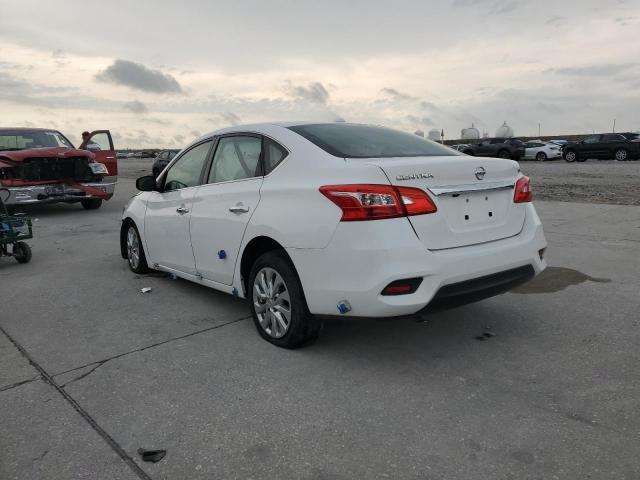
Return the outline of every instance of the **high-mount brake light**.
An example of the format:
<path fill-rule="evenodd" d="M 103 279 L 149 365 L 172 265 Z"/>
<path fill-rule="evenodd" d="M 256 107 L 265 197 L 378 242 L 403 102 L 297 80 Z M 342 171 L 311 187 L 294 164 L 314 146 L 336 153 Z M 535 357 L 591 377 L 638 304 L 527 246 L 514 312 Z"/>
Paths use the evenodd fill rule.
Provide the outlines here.
<path fill-rule="evenodd" d="M 341 221 L 357 221 L 393 218 L 431 213 L 437 211 L 436 206 L 426 193 L 420 189 L 407 187 L 396 187 L 389 185 L 350 184 L 346 185 L 330 185 L 320 187 L 319 191 L 335 204 L 343 211 Z"/>
<path fill-rule="evenodd" d="M 528 176 L 523 176 L 518 179 L 515 186 L 514 197 L 514 203 L 522 203 L 531 202 L 533 198 L 533 194 L 531 189 L 530 180 Z"/>

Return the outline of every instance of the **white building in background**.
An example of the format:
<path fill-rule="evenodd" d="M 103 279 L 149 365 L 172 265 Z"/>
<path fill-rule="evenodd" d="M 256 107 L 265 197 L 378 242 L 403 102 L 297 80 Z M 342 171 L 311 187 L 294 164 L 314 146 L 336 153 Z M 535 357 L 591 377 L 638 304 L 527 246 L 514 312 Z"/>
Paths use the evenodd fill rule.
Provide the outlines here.
<path fill-rule="evenodd" d="M 439 141 L 440 139 L 440 134 L 441 136 L 440 130 L 436 129 L 431 129 L 428 133 L 428 139 L 435 141 Z"/>
<path fill-rule="evenodd" d="M 501 126 L 497 129 L 495 137 L 498 138 L 510 138 L 514 137 L 514 132 L 513 128 L 508 125 L 506 121 L 505 121 L 502 126 Z"/>
<path fill-rule="evenodd" d="M 465 128 L 461 130 L 461 139 L 466 140 L 477 140 L 480 138 L 480 134 L 479 130 L 475 127 L 473 123 L 472 122 L 472 126 L 469 128 Z"/>

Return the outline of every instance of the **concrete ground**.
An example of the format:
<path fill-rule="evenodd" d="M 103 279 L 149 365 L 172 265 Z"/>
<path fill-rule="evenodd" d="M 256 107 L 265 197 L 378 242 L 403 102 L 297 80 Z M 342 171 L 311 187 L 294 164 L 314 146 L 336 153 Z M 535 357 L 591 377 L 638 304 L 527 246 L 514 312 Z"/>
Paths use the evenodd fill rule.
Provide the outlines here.
<path fill-rule="evenodd" d="M 0 258 L 0 479 L 323 479 L 386 478 L 417 479 L 636 479 L 640 477 L 640 206 L 537 201 L 549 243 L 549 269 L 534 281 L 513 292 L 486 301 L 424 318 L 424 322 L 401 320 L 329 320 L 318 343 L 292 352 L 271 346 L 255 333 L 245 302 L 187 282 L 160 275 L 137 276 L 129 271 L 118 250 L 119 219 L 124 204 L 134 191 L 134 178 L 147 172 L 149 161 L 124 161 L 117 196 L 97 211 L 85 211 L 79 206 L 58 205 L 34 208 L 30 212 L 36 219 L 32 263 L 24 265 Z M 167 449 L 167 456 L 156 464 L 141 462 L 137 448 Z M 150 293 L 140 294 L 141 287 L 153 287 Z M 533 172 L 534 186 L 543 175 Z"/>

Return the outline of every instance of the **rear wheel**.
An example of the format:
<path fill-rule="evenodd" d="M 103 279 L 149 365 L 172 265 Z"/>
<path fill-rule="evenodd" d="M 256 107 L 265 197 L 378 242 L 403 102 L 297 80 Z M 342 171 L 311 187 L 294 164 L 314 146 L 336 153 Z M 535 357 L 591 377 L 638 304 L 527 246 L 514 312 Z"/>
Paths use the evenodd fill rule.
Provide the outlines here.
<path fill-rule="evenodd" d="M 16 260 L 20 263 L 27 263 L 31 260 L 32 256 L 32 252 L 30 246 L 24 242 L 21 241 L 14 244 L 13 249 L 13 255 Z"/>
<path fill-rule="evenodd" d="M 102 203 L 102 199 L 86 199 L 81 201 L 82 206 L 86 209 L 89 210 L 99 209 L 101 207 Z"/>
<path fill-rule="evenodd" d="M 248 295 L 251 310 L 255 325 L 262 338 L 277 346 L 287 348 L 296 348 L 316 338 L 319 334 L 322 323 L 319 319 L 310 314 L 298 276 L 293 266 L 283 253 L 276 251 L 270 251 L 259 257 L 252 267 L 248 285 L 250 289 Z"/>
<path fill-rule="evenodd" d="M 563 156 L 565 160 L 566 161 L 570 163 L 574 162 L 579 159 L 576 152 L 572 150 L 569 150 L 565 152 Z"/>
<path fill-rule="evenodd" d="M 545 161 L 547 160 L 547 156 L 545 152 L 538 152 L 536 155 L 536 160 L 539 161 Z"/>
<path fill-rule="evenodd" d="M 133 272 L 138 274 L 147 273 L 149 270 L 147 263 L 146 258 L 138 230 L 134 224 L 130 223 L 127 230 L 126 237 L 126 248 L 129 267 Z"/>
<path fill-rule="evenodd" d="M 509 151 L 507 150 L 500 150 L 498 153 L 498 158 L 507 159 L 511 159 L 511 155 Z"/>
<path fill-rule="evenodd" d="M 628 160 L 629 156 L 627 150 L 623 148 L 622 148 L 615 150 L 614 158 L 618 161 L 624 161 Z"/>

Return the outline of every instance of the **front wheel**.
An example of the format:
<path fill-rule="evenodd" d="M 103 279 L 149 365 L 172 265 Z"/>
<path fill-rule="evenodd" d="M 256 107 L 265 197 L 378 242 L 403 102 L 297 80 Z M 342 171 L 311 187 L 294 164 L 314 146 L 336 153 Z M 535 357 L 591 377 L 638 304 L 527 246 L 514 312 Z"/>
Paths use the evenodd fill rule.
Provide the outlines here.
<path fill-rule="evenodd" d="M 27 263 L 31 260 L 32 256 L 32 252 L 30 246 L 24 242 L 20 241 L 15 243 L 13 247 L 13 255 L 16 260 L 20 263 Z"/>
<path fill-rule="evenodd" d="M 575 162 L 578 158 L 578 157 L 575 151 L 571 150 L 567 151 L 566 151 L 563 156 L 565 160 L 566 161 L 570 163 Z"/>
<path fill-rule="evenodd" d="M 300 281 L 294 267 L 283 253 L 276 251 L 272 251 L 264 254 L 257 259 L 251 270 L 248 286 L 250 290 L 247 295 L 250 302 L 250 306 L 255 325 L 262 338 L 277 346 L 285 348 L 296 348 L 316 338 L 319 334 L 323 322 L 309 313 Z"/>
<path fill-rule="evenodd" d="M 88 210 L 100 209 L 99 208 L 101 207 L 102 203 L 102 199 L 86 199 L 81 201 L 82 207 Z"/>
<path fill-rule="evenodd" d="M 509 151 L 507 150 L 500 150 L 502 151 L 498 152 L 498 158 L 507 159 L 511 159 L 511 155 Z"/>
<path fill-rule="evenodd" d="M 147 263 L 146 258 L 139 233 L 136 227 L 133 223 L 130 223 L 127 230 L 126 237 L 126 247 L 128 264 L 130 269 L 137 274 L 147 273 L 149 270 Z"/>
<path fill-rule="evenodd" d="M 542 162 L 547 160 L 547 156 L 546 153 L 542 152 L 538 152 L 536 155 L 536 160 Z"/>

